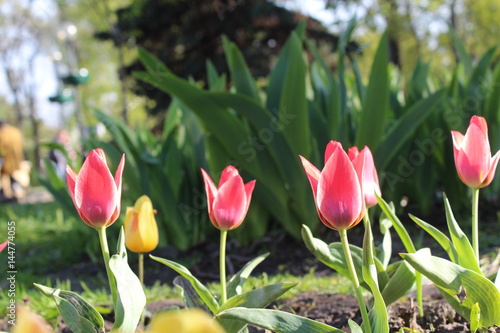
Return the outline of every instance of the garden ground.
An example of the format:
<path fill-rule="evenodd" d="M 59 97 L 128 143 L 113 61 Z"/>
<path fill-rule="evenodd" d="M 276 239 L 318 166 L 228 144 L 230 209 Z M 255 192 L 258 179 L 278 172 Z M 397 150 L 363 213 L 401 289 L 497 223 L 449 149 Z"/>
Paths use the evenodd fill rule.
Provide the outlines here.
<path fill-rule="evenodd" d="M 300 281 L 299 286 L 270 306 L 278 309 L 295 313 L 346 330 L 347 320 L 351 318 L 359 322 L 360 317 L 356 300 L 352 293 L 350 282 L 319 262 L 307 249 L 303 243 L 276 231 L 249 246 L 243 247 L 230 238 L 228 245 L 228 275 L 233 274 L 251 259 L 262 253 L 270 252 L 269 257 L 257 267 L 249 284 L 249 288 L 256 288 L 270 283 Z M 390 307 L 390 323 L 392 332 L 467 332 L 469 327 L 464 322 L 442 298 L 435 288 L 430 284 L 424 287 L 425 295 L 424 308 L 426 315 L 423 321 L 419 320 L 414 298 L 410 295 Z M 74 264 L 64 266 L 53 273 L 33 277 L 43 284 L 47 279 L 55 283 L 62 283 L 59 287 L 82 291 L 89 300 L 103 309 L 109 308 L 109 295 L 105 292 L 106 280 L 101 258 L 97 257 L 79 261 Z M 191 272 L 209 287 L 214 293 L 218 293 L 218 244 L 214 242 L 202 244 L 186 252 L 181 252 L 172 247 L 155 250 L 153 255 L 178 261 L 190 268 Z M 172 287 L 172 282 L 176 275 L 174 271 L 152 260 L 146 260 L 146 293 L 148 297 L 148 312 L 153 313 L 166 307 L 181 306 L 182 302 Z M 497 238 L 482 237 L 482 253 L 490 253 L 482 259 L 498 269 L 499 258 L 494 259 L 498 251 L 494 246 L 497 242 Z M 58 237 L 54 233 L 64 234 L 65 239 L 72 239 L 68 235 L 82 232 L 78 227 L 74 228 L 33 229 L 32 225 L 28 230 L 39 231 L 36 239 L 43 239 L 43 232 L 51 233 L 51 239 Z M 409 228 L 418 247 L 431 245 L 435 243 L 420 230 Z M 340 240 L 336 232 L 323 228 L 314 235 L 328 243 Z M 349 237 L 352 244 L 361 245 L 363 228 L 359 226 L 349 231 Z M 23 301 L 36 305 L 45 299 L 35 291 L 23 295 Z M 496 235 L 497 223 L 482 224 L 482 235 Z M 393 256 L 397 258 L 397 253 L 405 251 L 397 236 L 393 234 Z M 134 270 L 137 263 L 135 254 L 130 254 L 130 265 Z M 56 332 L 69 332 L 63 323 L 59 324 Z M 482 216 L 488 216 L 488 220 L 494 220 L 496 215 L 482 212 Z M 11 207 L 14 212 L 19 210 L 26 214 L 25 207 Z M 7 330 L 6 323 L 0 322 L 0 330 Z M 438 207 L 439 212 L 435 212 L 435 216 L 443 216 L 443 211 Z M 442 255 L 438 248 L 433 248 L 433 254 Z M 53 307 L 52 301 L 46 299 L 45 303 Z M 265 332 L 252 327 L 251 332 Z M 375 240 L 381 239 L 375 230 Z M 84 280 L 85 286 L 79 283 Z M 60 218 L 67 222 L 68 218 Z M 26 231 L 18 231 L 24 235 Z M 110 319 L 111 315 L 104 315 Z"/>

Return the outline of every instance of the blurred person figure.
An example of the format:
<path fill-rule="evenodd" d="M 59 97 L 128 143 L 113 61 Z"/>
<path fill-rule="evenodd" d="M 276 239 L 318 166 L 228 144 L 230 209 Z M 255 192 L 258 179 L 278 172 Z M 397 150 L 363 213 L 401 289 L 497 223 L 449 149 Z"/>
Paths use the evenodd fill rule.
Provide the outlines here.
<path fill-rule="evenodd" d="M 21 132 L 18 128 L 8 124 L 3 121 L 0 121 L 0 149 L 1 169 L 0 173 L 1 177 L 1 188 L 3 192 L 3 199 L 7 201 L 15 200 L 17 199 L 13 190 L 12 186 L 14 178 L 14 174 L 21 169 L 21 166 L 24 159 L 23 146 L 23 136 Z"/>
<path fill-rule="evenodd" d="M 60 130 L 56 135 L 53 141 L 59 147 L 55 147 L 49 151 L 49 158 L 53 164 L 55 168 L 57 175 L 62 179 L 66 180 L 66 165 L 68 164 L 72 166 L 77 156 L 71 145 L 70 139 L 68 134 L 66 130 Z"/>

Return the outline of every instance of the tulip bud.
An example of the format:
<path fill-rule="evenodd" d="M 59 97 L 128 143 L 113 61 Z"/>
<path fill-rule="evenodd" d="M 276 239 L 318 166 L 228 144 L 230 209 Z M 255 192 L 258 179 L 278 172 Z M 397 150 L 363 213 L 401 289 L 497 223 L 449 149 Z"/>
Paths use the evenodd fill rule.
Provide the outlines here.
<path fill-rule="evenodd" d="M 454 156 L 455 163 L 458 174 L 461 180 L 468 186 L 476 189 L 484 187 L 490 184 L 494 177 L 500 156 L 500 150 L 492 158 L 490 147 L 486 120 L 482 117 L 474 116 L 470 119 L 470 124 L 466 132 L 465 136 L 457 131 L 451 131 L 453 140 Z"/>
<path fill-rule="evenodd" d="M 2 252 L 7 245 L 8 245 L 9 241 L 6 241 L 0 244 L 0 252 Z"/>
<path fill-rule="evenodd" d="M 368 208 L 377 205 L 376 193 L 379 197 L 381 194 L 377 172 L 371 151 L 366 145 L 360 153 L 356 147 L 349 148 L 348 155 L 355 169 L 362 187 L 366 207 Z"/>
<path fill-rule="evenodd" d="M 15 333 L 48 333 L 51 331 L 48 325 L 42 318 L 27 307 L 18 307 L 16 311 L 17 319 L 17 323 L 16 323 L 12 332 Z"/>
<path fill-rule="evenodd" d="M 138 199 L 133 207 L 127 207 L 124 227 L 126 247 L 131 251 L 138 253 L 145 253 L 154 250 L 158 244 L 158 229 L 154 214 L 152 203 L 148 196 L 144 195 Z"/>
<path fill-rule="evenodd" d="M 328 227 L 335 230 L 344 230 L 352 228 L 360 222 L 364 215 L 365 209 L 363 194 L 359 179 L 351 161 L 339 142 L 331 141 L 327 146 L 325 153 L 325 165 L 322 171 L 320 171 L 306 159 L 300 156 L 313 192 L 314 199 L 317 211 L 321 221 Z"/>
<path fill-rule="evenodd" d="M 219 187 L 216 188 L 212 180 L 205 170 L 201 169 L 205 184 L 209 217 L 213 225 L 220 230 L 231 230 L 237 228 L 243 221 L 247 213 L 250 203 L 252 194 L 255 184 L 255 180 L 249 182 L 244 184 L 242 178 L 239 174 L 237 169 L 232 166 L 228 166 L 223 171 L 219 183 Z"/>
<path fill-rule="evenodd" d="M 114 177 L 112 175 L 107 165 L 105 155 L 103 149 L 94 149 L 90 153 L 83 164 L 81 169 L 78 174 L 68 166 L 66 168 L 67 181 L 71 197 L 78 212 L 82 220 L 88 225 L 95 228 L 107 227 L 115 222 L 120 213 L 121 190 L 122 176 L 124 165 L 124 154 L 121 159 Z"/>
<path fill-rule="evenodd" d="M 213 319 L 210 315 L 202 310 L 195 308 L 187 309 L 175 311 L 176 310 L 159 313 L 153 317 L 148 333 L 225 333 L 225 331 L 218 322 Z"/>

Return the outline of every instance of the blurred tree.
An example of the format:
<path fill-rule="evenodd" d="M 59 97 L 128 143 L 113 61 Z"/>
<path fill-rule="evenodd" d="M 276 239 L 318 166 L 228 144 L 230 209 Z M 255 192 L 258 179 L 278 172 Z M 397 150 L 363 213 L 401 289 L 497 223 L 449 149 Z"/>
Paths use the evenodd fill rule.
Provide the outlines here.
<path fill-rule="evenodd" d="M 15 125 L 21 129 L 26 136 L 28 126 L 32 136 L 26 142 L 33 159 L 35 169 L 40 170 L 40 122 L 38 114 L 37 92 L 39 83 L 37 79 L 35 69 L 35 62 L 41 54 L 50 34 L 50 27 L 36 13 L 34 1 L 2 1 L 0 10 L 4 19 L 1 21 L 0 28 L 3 37 L 0 43 L 0 57 L 8 87 L 13 97 L 15 116 Z M 29 119 L 29 125 L 24 124 L 25 117 Z"/>
<path fill-rule="evenodd" d="M 489 48 L 499 42 L 495 32 L 500 28 L 500 1 L 494 0 L 474 1 L 470 0 L 324 0 L 325 7 L 333 11 L 337 17 L 343 17 L 347 12 L 358 17 L 358 27 L 353 35 L 364 47 L 365 58 L 360 59 L 360 65 L 365 75 L 369 69 L 375 46 L 372 40 L 377 40 L 379 34 L 387 28 L 390 48 L 390 59 L 404 74 L 409 75 L 420 58 L 431 62 L 433 73 L 442 74 L 446 77 L 448 68 L 458 61 L 450 36 L 449 27 L 453 28 L 467 47 L 467 51 L 477 59 Z M 341 21 L 333 23 L 338 27 L 346 23 Z"/>
<path fill-rule="evenodd" d="M 205 67 L 206 60 L 211 60 L 219 72 L 226 71 L 226 62 L 223 54 L 221 36 L 225 35 L 241 49 L 254 77 L 266 76 L 269 72 L 273 58 L 279 51 L 288 36 L 301 20 L 307 20 L 308 36 L 331 44 L 331 51 L 335 49 L 337 37 L 328 32 L 320 22 L 281 7 L 267 0 L 144 0 L 135 0 L 131 5 L 117 11 L 118 20 L 116 26 L 109 30 L 98 32 L 97 37 L 106 40 L 112 40 L 118 48 L 131 41 L 136 45 L 143 47 L 157 56 L 176 74 L 182 77 L 191 77 L 197 80 L 203 80 L 206 74 Z M 169 103 L 169 98 L 163 93 L 140 82 L 134 84 L 133 89 L 135 93 L 146 96 L 154 102 L 149 111 L 153 115 L 164 113 Z M 133 61 L 126 69 L 128 76 L 134 71 L 142 68 L 138 61 Z"/>

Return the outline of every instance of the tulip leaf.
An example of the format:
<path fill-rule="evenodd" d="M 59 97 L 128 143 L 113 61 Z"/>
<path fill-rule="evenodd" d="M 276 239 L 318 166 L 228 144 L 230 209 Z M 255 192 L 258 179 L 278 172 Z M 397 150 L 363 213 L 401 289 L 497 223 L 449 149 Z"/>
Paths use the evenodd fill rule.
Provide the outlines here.
<path fill-rule="evenodd" d="M 231 74 L 231 80 L 237 92 L 238 92 L 251 98 L 260 104 L 261 103 L 258 89 L 251 75 L 248 67 L 241 52 L 238 48 L 235 43 L 229 41 L 227 37 L 223 35 L 222 41 L 227 63 Z"/>
<path fill-rule="evenodd" d="M 401 150 L 405 143 L 412 138 L 412 136 L 420 124 L 421 124 L 430 116 L 444 96 L 446 92 L 442 89 L 424 99 L 420 100 L 409 108 L 387 131 L 381 143 L 373 149 L 373 154 L 375 159 L 375 163 L 380 170 L 386 170 L 389 165 Z"/>
<path fill-rule="evenodd" d="M 373 62 L 365 97 L 362 100 L 362 110 L 361 117 L 356 135 L 355 145 L 361 147 L 365 145 L 369 145 L 373 148 L 377 147 L 383 136 L 387 121 L 387 117 L 389 97 L 389 91 L 388 58 L 387 31 L 382 36 Z"/>
<path fill-rule="evenodd" d="M 410 214 L 409 213 L 409 217 L 418 225 L 433 237 L 443 248 L 448 254 L 453 263 L 458 263 L 458 257 L 454 246 L 450 239 L 441 231 L 430 224 Z"/>
<path fill-rule="evenodd" d="M 366 219 L 365 224 L 365 232 L 363 242 L 363 246 L 362 261 L 363 259 L 362 270 L 363 278 L 370 288 L 374 301 L 372 308 L 368 312 L 371 324 L 371 329 L 372 333 L 384 333 L 389 332 L 387 308 L 379 288 L 377 277 L 377 270 L 373 250 L 373 239 L 370 222 Z M 360 306 L 365 306 L 364 304 L 360 304 Z M 365 323 L 361 325 L 363 327 Z"/>
<path fill-rule="evenodd" d="M 476 303 L 479 303 L 480 325 L 488 327 L 500 323 L 500 296 L 500 292 L 492 282 L 482 275 L 474 271 L 468 269 L 444 259 L 426 254 L 426 253 L 419 252 L 412 254 L 400 254 L 406 261 L 418 271 L 434 282 L 443 295 L 458 313 L 468 320 L 471 320 L 471 313 Z M 458 299 L 457 295 L 463 288 L 466 298 L 462 302 Z"/>
<path fill-rule="evenodd" d="M 287 291 L 298 284 L 298 283 L 280 283 L 269 285 L 238 295 L 234 296 L 226 301 L 219 309 L 219 312 L 233 308 L 239 307 L 252 308 L 264 308 Z M 237 333 L 246 326 L 246 324 L 233 320 L 219 319 L 220 324 L 224 327 L 227 333 Z"/>
<path fill-rule="evenodd" d="M 341 243 L 339 242 L 332 243 L 328 245 L 320 239 L 313 237 L 311 231 L 307 226 L 303 225 L 302 228 L 302 236 L 307 248 L 320 261 L 340 274 L 350 279 L 350 275 Z M 362 254 L 363 250 L 357 246 L 350 244 L 349 246 L 359 282 L 363 287 L 368 289 L 368 286 L 364 280 L 362 272 Z M 381 261 L 375 258 L 375 264 L 377 269 L 378 279 L 382 285 L 385 285 L 389 278 L 384 270 Z"/>
<path fill-rule="evenodd" d="M 384 289 L 382 291 L 382 295 L 387 306 L 393 303 L 409 293 L 415 286 L 415 272 L 413 268 L 407 263 L 403 261 L 398 262 L 396 271 L 390 278 Z"/>
<path fill-rule="evenodd" d="M 496 274 L 495 281 L 494 280 L 495 285 L 500 292 L 500 267 L 498 271 Z"/>
<path fill-rule="evenodd" d="M 118 253 L 113 255 L 109 262 L 109 266 L 116 280 L 116 284 L 118 296 L 115 312 L 115 322 L 113 328 L 124 333 L 131 333 L 135 332 L 146 304 L 146 298 L 140 280 L 130 268 L 127 261 L 127 254 L 125 246 L 125 241 L 124 230 L 122 226 L 120 233 L 117 248 Z"/>
<path fill-rule="evenodd" d="M 356 322 L 351 319 L 349 319 L 348 322 L 348 324 L 351 330 L 351 333 L 363 333 L 363 331 L 361 327 Z"/>
<path fill-rule="evenodd" d="M 269 253 L 265 253 L 253 259 L 244 265 L 245 266 L 230 279 L 227 284 L 227 289 L 226 287 L 228 297 L 230 298 L 236 295 L 240 295 L 242 293 L 242 289 L 244 284 L 250 275 L 257 265 L 259 265 L 262 261 L 266 259 Z"/>
<path fill-rule="evenodd" d="M 198 308 L 210 313 L 210 310 L 205 304 L 192 285 L 191 282 L 182 276 L 178 276 L 174 279 L 173 284 L 181 290 L 181 294 L 184 300 L 184 304 L 186 308 Z"/>
<path fill-rule="evenodd" d="M 59 312 L 65 321 L 74 333 L 99 333 L 104 332 L 104 321 L 100 313 L 79 295 L 73 292 L 50 288 L 45 286 L 34 283 L 34 284 L 46 297 L 53 298 L 58 308 Z"/>
<path fill-rule="evenodd" d="M 448 200 L 446 196 L 444 196 L 444 201 L 446 212 L 446 217 L 448 226 L 454 246 L 457 254 L 458 262 L 464 268 L 472 270 L 479 274 L 483 274 L 476 259 L 476 256 L 470 243 L 467 237 L 463 232 L 455 219 L 450 205 Z"/>
<path fill-rule="evenodd" d="M 216 318 L 221 319 L 229 319 L 236 320 L 272 331 L 278 333 L 295 333 L 299 332 L 310 333 L 324 333 L 345 332 L 343 331 L 328 325 L 303 317 L 289 313 L 277 310 L 261 309 L 251 309 L 240 307 L 226 310 L 216 315 Z"/>
<path fill-rule="evenodd" d="M 383 240 L 377 249 L 377 257 L 381 262 L 385 270 L 388 267 L 392 253 L 392 239 L 390 229 L 392 227 L 392 223 L 389 218 L 388 219 L 386 215 L 383 211 L 379 222 L 380 226 L 380 231 L 383 236 Z M 391 202 L 391 210 L 394 210 L 393 204 Z"/>
<path fill-rule="evenodd" d="M 207 81 L 210 91 L 217 91 L 221 92 L 225 91 L 227 83 L 226 80 L 226 74 L 219 75 L 215 66 L 211 60 L 206 60 L 206 71 Z M 169 112 L 167 110 L 167 117 L 169 116 Z"/>
<path fill-rule="evenodd" d="M 341 119 L 341 102 L 339 85 L 330 68 L 323 58 L 316 46 L 310 40 L 306 39 L 305 41 L 308 48 L 311 52 L 315 60 L 311 68 L 311 81 L 315 90 L 314 98 L 318 103 L 327 121 L 323 126 L 327 125 L 327 130 L 329 134 L 329 138 L 339 138 L 339 141 L 343 141 L 340 136 L 342 124 Z"/>
<path fill-rule="evenodd" d="M 382 198 L 376 194 L 375 194 L 378 203 L 380 207 L 384 213 L 391 221 L 393 226 L 408 252 L 413 253 L 416 251 L 415 247 L 406 229 L 402 223 L 396 215 L 394 209 Z"/>
<path fill-rule="evenodd" d="M 473 60 L 472 58 L 467 51 L 466 47 L 460 39 L 460 38 L 456 32 L 452 27 L 449 28 L 454 47 L 457 51 L 457 54 L 461 64 L 463 64 L 465 72 L 465 74 L 468 78 L 470 76 L 473 70 Z"/>
<path fill-rule="evenodd" d="M 500 122 L 500 65 L 498 62 L 493 73 L 492 84 L 490 87 L 490 91 L 488 97 L 486 101 L 485 110 L 485 118 L 491 122 L 496 125 Z M 498 136 L 494 137 L 498 139 Z"/>
<path fill-rule="evenodd" d="M 480 315 L 480 308 L 478 303 L 474 303 L 474 304 L 471 309 L 471 313 L 469 323 L 470 321 L 470 328 L 471 332 L 475 332 L 481 327 L 480 322 L 481 324 Z"/>
<path fill-rule="evenodd" d="M 187 268 L 173 261 L 150 255 L 151 258 L 169 267 L 174 270 L 189 281 L 192 285 L 194 289 L 198 294 L 203 301 L 213 314 L 218 313 L 219 306 L 217 302 L 214 297 L 202 283 L 197 279 L 192 274 Z"/>
<path fill-rule="evenodd" d="M 307 226 L 303 225 L 302 228 L 302 236 L 307 248 L 316 258 L 329 267 L 333 269 L 343 276 L 350 278 L 350 274 L 345 261 L 345 257 L 341 246 L 334 246 L 333 243 L 329 245 L 317 238 L 313 237 L 311 231 Z M 357 275 L 360 282 L 364 282 L 361 271 L 362 255 L 359 248 L 352 245 L 350 245 L 351 254 L 352 252 Z"/>

